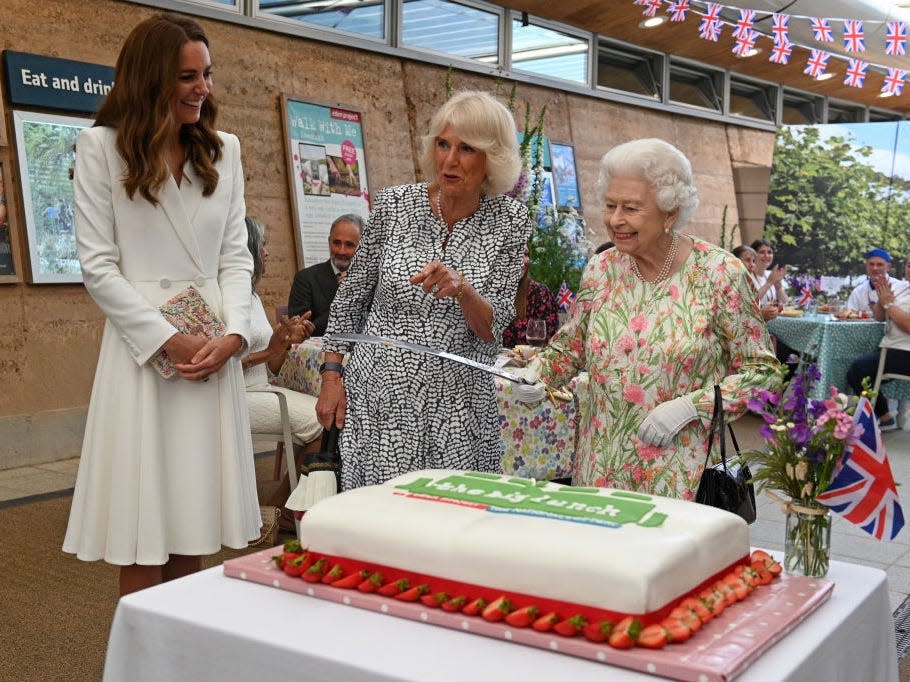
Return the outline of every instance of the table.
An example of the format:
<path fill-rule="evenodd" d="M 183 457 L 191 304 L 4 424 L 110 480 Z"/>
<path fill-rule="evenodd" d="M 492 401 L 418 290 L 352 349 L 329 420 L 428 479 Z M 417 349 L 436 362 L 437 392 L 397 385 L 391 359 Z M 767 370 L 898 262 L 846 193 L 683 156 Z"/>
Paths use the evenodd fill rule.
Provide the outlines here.
<path fill-rule="evenodd" d="M 104 676 L 104 682 L 206 681 L 221 682 L 288 679 L 303 682 L 310 680 L 445 682 L 524 680 L 552 680 L 636 682 L 663 679 L 586 660 L 354 608 L 224 576 L 221 566 L 126 596 L 118 604 L 110 634 Z M 895 635 L 889 605 L 886 574 L 879 569 L 833 561 L 828 577 L 836 582 L 831 597 L 784 638 L 755 660 L 735 682 L 859 680 L 898 681 Z"/>
<path fill-rule="evenodd" d="M 802 355 L 813 358 L 822 377 L 814 386 L 810 398 L 821 399 L 829 398 L 829 386 L 834 386 L 845 392 L 849 388 L 846 384 L 846 372 L 857 357 L 876 351 L 884 333 L 884 323 L 873 320 L 841 321 L 827 315 L 809 315 L 799 318 L 780 316 L 766 323 L 770 333 Z"/>
<path fill-rule="evenodd" d="M 576 401 L 552 403 L 546 400 L 532 407 L 516 401 L 512 392 L 513 383 L 494 376 L 502 439 L 505 447 L 502 465 L 504 473 L 542 480 L 571 477 L 576 438 Z M 318 355 L 321 349 L 322 338 L 312 338 L 292 348 L 278 376 L 280 385 L 313 395 L 318 395 L 321 384 Z"/>

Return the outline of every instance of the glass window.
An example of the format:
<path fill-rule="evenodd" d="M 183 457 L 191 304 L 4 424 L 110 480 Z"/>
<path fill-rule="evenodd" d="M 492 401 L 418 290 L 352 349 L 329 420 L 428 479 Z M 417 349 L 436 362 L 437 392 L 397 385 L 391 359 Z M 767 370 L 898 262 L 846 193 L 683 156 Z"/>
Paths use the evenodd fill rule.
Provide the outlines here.
<path fill-rule="evenodd" d="M 662 58 L 659 54 L 636 51 L 630 48 L 612 47 L 601 43 L 598 49 L 597 72 L 597 86 L 610 88 L 645 96 L 660 102 L 662 92 L 661 84 Z"/>
<path fill-rule="evenodd" d="M 833 104 L 829 100 L 827 118 L 827 123 L 840 123 L 865 122 L 865 113 L 864 109 L 840 104 Z"/>
<path fill-rule="evenodd" d="M 729 103 L 731 115 L 743 116 L 772 122 L 776 122 L 776 102 L 777 88 L 771 85 L 749 82 L 731 76 Z"/>
<path fill-rule="evenodd" d="M 309 1 L 289 0 L 259 0 L 259 9 L 263 13 L 295 20 L 318 27 L 362 35 L 378 39 L 385 39 L 384 22 L 384 0 L 313 0 Z"/>
<path fill-rule="evenodd" d="M 511 62 L 514 69 L 575 82 L 587 83 L 587 57 L 589 41 L 578 37 L 532 24 L 525 25 L 518 19 L 512 21 L 512 49 Z"/>
<path fill-rule="evenodd" d="M 781 123 L 787 125 L 814 125 L 822 122 L 822 110 L 823 102 L 822 98 L 799 94 L 785 91 L 783 97 L 783 105 L 781 115 Z"/>
<path fill-rule="evenodd" d="M 901 121 L 903 117 L 898 112 L 884 111 L 871 109 L 869 113 L 869 122 L 882 122 Z"/>
<path fill-rule="evenodd" d="M 499 15 L 445 0 L 404 0 L 402 8 L 402 44 L 494 63 L 499 61 L 498 45 Z"/>
<path fill-rule="evenodd" d="M 722 101 L 723 73 L 705 68 L 670 62 L 670 88 L 669 97 L 670 101 L 713 110 L 718 112 L 722 110 Z"/>

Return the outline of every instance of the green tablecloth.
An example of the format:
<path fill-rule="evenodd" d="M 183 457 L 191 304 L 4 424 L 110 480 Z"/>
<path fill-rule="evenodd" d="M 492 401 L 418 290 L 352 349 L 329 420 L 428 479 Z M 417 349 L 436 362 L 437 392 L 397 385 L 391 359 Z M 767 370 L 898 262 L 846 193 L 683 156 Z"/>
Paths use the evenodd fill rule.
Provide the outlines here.
<path fill-rule="evenodd" d="M 779 317 L 768 322 L 769 332 L 806 358 L 811 358 L 817 365 L 822 378 L 814 386 L 810 397 L 818 399 L 828 398 L 830 386 L 835 386 L 843 392 L 848 392 L 846 373 L 855 358 L 876 351 L 884 333 L 884 323 L 872 320 L 850 321 L 840 321 L 825 315 L 818 315 L 799 318 Z"/>

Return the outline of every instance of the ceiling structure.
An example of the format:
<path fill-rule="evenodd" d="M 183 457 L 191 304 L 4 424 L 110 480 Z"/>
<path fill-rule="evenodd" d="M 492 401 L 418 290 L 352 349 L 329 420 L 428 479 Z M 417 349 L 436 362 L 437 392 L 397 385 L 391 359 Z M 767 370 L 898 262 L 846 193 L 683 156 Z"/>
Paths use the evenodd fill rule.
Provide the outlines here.
<path fill-rule="evenodd" d="M 633 4 L 633 0 L 493 0 L 496 4 L 546 19 L 557 21 L 611 38 L 679 57 L 695 60 L 747 76 L 800 90 L 880 109 L 889 109 L 910 116 L 910 74 L 901 96 L 880 97 L 886 67 L 898 68 L 910 72 L 910 56 L 888 56 L 884 51 L 885 22 L 898 20 L 910 23 L 910 2 L 885 2 L 873 0 L 735 0 L 736 5 L 727 5 L 722 17 L 732 25 L 738 18 L 738 8 L 757 10 L 755 28 L 762 33 L 755 45 L 762 51 L 752 57 L 739 58 L 732 51 L 734 44 L 731 26 L 725 26 L 718 43 L 699 38 L 698 26 L 705 3 L 691 0 L 692 9 L 684 22 L 666 22 L 653 28 L 641 28 L 644 7 Z M 809 20 L 797 17 L 847 18 L 865 20 L 865 53 L 849 54 L 844 50 L 841 22 L 832 22 L 835 43 L 815 43 Z M 772 45 L 770 29 L 772 11 L 791 15 L 790 38 L 794 48 L 788 64 L 782 65 L 768 61 Z M 822 49 L 832 54 L 827 71 L 835 74 L 826 80 L 816 80 L 803 73 L 812 48 Z M 871 63 L 863 88 L 855 88 L 844 84 L 847 57 L 856 57 Z M 665 12 L 668 6 L 665 2 L 660 13 Z"/>

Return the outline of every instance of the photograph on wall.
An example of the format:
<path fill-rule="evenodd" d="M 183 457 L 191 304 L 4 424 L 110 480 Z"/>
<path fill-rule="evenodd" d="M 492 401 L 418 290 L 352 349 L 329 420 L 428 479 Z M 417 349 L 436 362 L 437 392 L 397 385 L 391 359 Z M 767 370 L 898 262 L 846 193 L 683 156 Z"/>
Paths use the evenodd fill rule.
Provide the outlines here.
<path fill-rule="evenodd" d="M 8 283 L 21 281 L 18 247 L 13 232 L 13 228 L 16 214 L 14 201 L 15 197 L 15 189 L 11 180 L 11 161 L 5 154 L 0 154 L 0 283 Z"/>
<path fill-rule="evenodd" d="M 790 276 L 810 278 L 818 291 L 838 296 L 865 277 L 865 254 L 874 247 L 885 248 L 893 256 L 892 276 L 903 277 L 903 262 L 910 253 L 910 123 L 902 122 L 855 123 L 784 127 L 778 133 L 772 166 L 764 234 L 775 246 L 777 262 L 787 265 Z"/>
<path fill-rule="evenodd" d="M 71 173 L 75 160 L 75 141 L 79 132 L 93 124 L 91 119 L 14 110 L 13 117 L 18 158 L 32 283 L 55 283 L 82 282 L 82 277 L 76 247 L 74 228 L 74 200 Z"/>
<path fill-rule="evenodd" d="M 555 205 L 554 176 L 552 172 L 544 171 L 540 176 L 542 185 L 540 195 L 540 208 L 547 208 Z"/>
<path fill-rule="evenodd" d="M 321 104 L 284 94 L 282 98 L 282 112 L 295 230 L 299 267 L 305 267 L 325 260 L 329 257 L 328 238 L 331 223 L 340 215 L 351 213 L 367 217 L 370 206 L 361 111 L 341 105 Z"/>
<path fill-rule="evenodd" d="M 551 142 L 550 146 L 552 163 L 551 169 L 554 183 L 557 203 L 560 208 L 570 205 L 579 211 L 581 206 L 577 175 L 574 152 L 574 148 L 570 145 Z"/>

